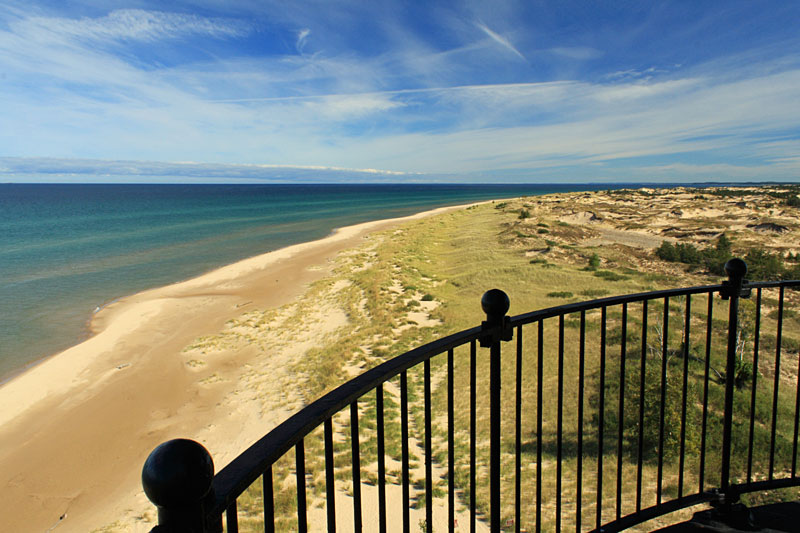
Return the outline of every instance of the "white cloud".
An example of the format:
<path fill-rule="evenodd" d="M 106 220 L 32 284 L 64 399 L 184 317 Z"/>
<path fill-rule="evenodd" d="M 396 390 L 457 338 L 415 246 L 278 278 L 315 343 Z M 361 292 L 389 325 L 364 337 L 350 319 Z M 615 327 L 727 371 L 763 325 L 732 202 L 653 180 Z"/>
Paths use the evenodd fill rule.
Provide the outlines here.
<path fill-rule="evenodd" d="M 651 98 L 660 95 L 673 95 L 697 87 L 703 80 L 689 78 L 685 79 L 671 80 L 661 82 L 649 83 L 619 83 L 611 85 L 599 86 L 595 87 L 592 93 L 594 98 L 599 101 L 609 103 L 617 101 L 629 101 L 644 98 Z"/>
<path fill-rule="evenodd" d="M 72 174 L 92 176 L 113 176 L 117 178 L 128 176 L 174 177 L 206 179 L 225 178 L 249 180 L 282 181 L 298 179 L 322 182 L 343 179 L 358 181 L 363 180 L 380 180 L 408 175 L 407 173 L 368 168 L 360 169 L 311 165 L 221 164 L 190 162 L 170 162 L 79 159 L 0 157 L 0 173 L 16 175 L 61 175 Z"/>
<path fill-rule="evenodd" d="M 240 22 L 223 19 L 214 19 L 191 15 L 134 9 L 114 10 L 104 17 L 72 19 L 60 17 L 30 17 L 11 24 L 12 31 L 25 37 L 44 42 L 74 39 L 82 39 L 92 41 L 131 40 L 152 42 L 162 40 L 180 38 L 189 35 L 195 35 L 222 38 L 240 37 L 246 34 L 248 30 L 247 26 Z"/>
<path fill-rule="evenodd" d="M 297 34 L 297 40 L 295 44 L 296 49 L 299 53 L 303 53 L 305 47 L 309 36 L 311 34 L 311 30 L 308 28 L 302 28 Z"/>
<path fill-rule="evenodd" d="M 402 103 L 393 100 L 391 95 L 375 94 L 365 94 L 367 95 L 339 96 L 330 96 L 306 101 L 303 107 L 312 112 L 317 111 L 322 115 L 330 119 L 341 120 L 357 118 L 376 113 L 386 112 L 396 108 L 403 107 Z"/>
<path fill-rule="evenodd" d="M 500 35 L 492 30 L 482 22 L 476 22 L 476 26 L 495 42 L 513 53 L 524 61 L 526 60 L 525 56 L 506 38 Z"/>
<path fill-rule="evenodd" d="M 15 20 L 0 28 L 0 71 L 8 76 L 0 86 L 0 142 L 5 154 L 36 156 L 220 162 L 269 163 L 284 173 L 286 165 L 349 169 L 375 168 L 440 174 L 565 168 L 612 168 L 619 159 L 645 157 L 667 162 L 641 168 L 666 168 L 688 174 L 688 169 L 666 164 L 689 154 L 703 154 L 699 160 L 763 174 L 797 168 L 800 70 L 795 60 L 778 57 L 772 62 L 713 61 L 686 71 L 656 67 L 617 71 L 594 82 L 576 77 L 546 82 L 475 84 L 475 80 L 499 79 L 486 59 L 524 69 L 515 58 L 526 59 L 509 39 L 470 17 L 444 51 L 390 22 L 379 21 L 391 44 L 386 51 L 360 53 L 331 46 L 332 36 L 317 29 L 319 21 L 298 17 L 286 29 L 284 55 L 203 57 L 171 65 L 138 64 L 134 51 L 144 44 L 157 53 L 168 39 L 184 36 L 239 37 L 250 28 L 238 22 L 140 10 L 122 10 L 94 20 L 41 17 Z M 550 49 L 549 53 L 582 60 L 600 56 L 599 49 L 575 47 Z M 315 54 L 304 54 L 312 34 Z M 735 158 L 751 158 L 751 164 L 731 163 Z M 487 70 L 475 77 L 473 67 Z"/>

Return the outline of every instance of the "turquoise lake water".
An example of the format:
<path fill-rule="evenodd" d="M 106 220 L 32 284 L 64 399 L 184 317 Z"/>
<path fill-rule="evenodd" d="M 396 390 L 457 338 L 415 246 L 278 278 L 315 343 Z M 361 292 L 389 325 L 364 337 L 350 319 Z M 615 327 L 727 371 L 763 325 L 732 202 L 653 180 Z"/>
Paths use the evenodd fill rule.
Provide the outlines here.
<path fill-rule="evenodd" d="M 0 380 L 36 361 L 88 338 L 87 325 L 94 311 L 113 300 L 146 289 L 190 278 L 226 264 L 289 245 L 325 237 L 335 228 L 373 220 L 403 216 L 441 206 L 462 204 L 474 201 L 567 191 L 618 188 L 622 186 L 560 185 L 102 185 L 0 184 Z"/>

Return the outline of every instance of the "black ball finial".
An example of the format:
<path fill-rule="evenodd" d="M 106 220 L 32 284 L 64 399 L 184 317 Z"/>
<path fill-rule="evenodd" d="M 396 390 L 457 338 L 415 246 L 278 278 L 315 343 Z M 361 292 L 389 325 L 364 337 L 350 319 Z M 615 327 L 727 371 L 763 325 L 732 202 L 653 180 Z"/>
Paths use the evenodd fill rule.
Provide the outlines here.
<path fill-rule="evenodd" d="M 160 508 L 177 508 L 196 504 L 206 496 L 210 490 L 214 473 L 213 461 L 208 451 L 199 443 L 186 439 L 174 439 L 161 444 L 152 451 L 145 462 L 142 472 L 142 482 L 145 493 L 151 502 Z"/>
<path fill-rule="evenodd" d="M 489 318 L 500 318 L 506 315 L 510 307 L 510 300 L 506 293 L 498 289 L 491 289 L 483 294 L 481 301 L 482 308 Z"/>
<path fill-rule="evenodd" d="M 730 280 L 742 280 L 746 275 L 748 270 L 745 261 L 739 258 L 733 258 L 725 262 L 724 269 Z"/>

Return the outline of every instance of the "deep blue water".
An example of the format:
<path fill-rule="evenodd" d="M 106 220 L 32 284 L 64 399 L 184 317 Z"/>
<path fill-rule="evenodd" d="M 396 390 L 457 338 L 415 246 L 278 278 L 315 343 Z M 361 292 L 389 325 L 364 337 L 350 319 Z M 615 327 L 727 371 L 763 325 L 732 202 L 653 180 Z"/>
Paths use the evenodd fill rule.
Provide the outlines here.
<path fill-rule="evenodd" d="M 193 277 L 225 264 L 290 245 L 325 237 L 335 228 L 366 221 L 407 215 L 431 208 L 481 200 L 575 190 L 619 188 L 607 185 L 196 185 L 106 185 L 0 184 L 0 379 L 42 358 L 76 344 L 88 336 L 87 324 L 94 310 L 109 302 L 129 294 Z"/>

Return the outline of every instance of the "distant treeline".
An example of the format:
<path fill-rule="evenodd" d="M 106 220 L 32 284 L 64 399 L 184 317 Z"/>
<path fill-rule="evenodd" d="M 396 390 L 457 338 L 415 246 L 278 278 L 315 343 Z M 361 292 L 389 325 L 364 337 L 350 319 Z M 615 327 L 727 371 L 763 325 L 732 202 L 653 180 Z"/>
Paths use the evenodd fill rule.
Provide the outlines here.
<path fill-rule="evenodd" d="M 695 193 L 694 199 L 701 200 L 708 196 L 714 196 L 732 198 L 750 197 L 755 193 L 751 189 L 744 186 L 733 186 L 721 187 L 717 186 L 707 188 L 703 187 L 687 188 L 687 190 Z M 800 185 L 775 185 L 773 190 L 764 189 L 759 193 L 773 198 L 779 201 L 777 203 L 786 205 L 792 207 L 800 207 Z M 626 189 L 612 189 L 605 191 L 606 194 L 621 196 L 629 194 L 632 192 L 641 196 L 650 197 L 656 197 L 662 194 L 658 191 L 650 191 L 638 189 L 633 191 Z"/>

